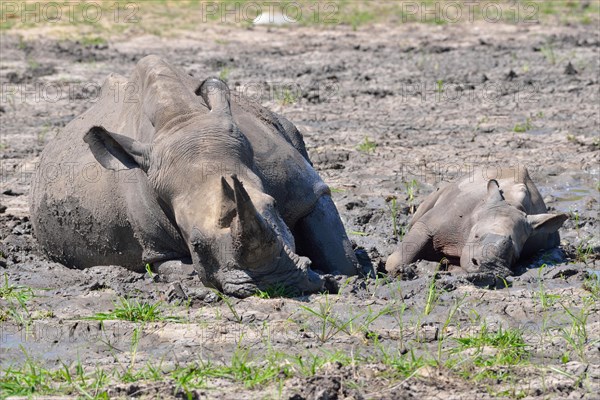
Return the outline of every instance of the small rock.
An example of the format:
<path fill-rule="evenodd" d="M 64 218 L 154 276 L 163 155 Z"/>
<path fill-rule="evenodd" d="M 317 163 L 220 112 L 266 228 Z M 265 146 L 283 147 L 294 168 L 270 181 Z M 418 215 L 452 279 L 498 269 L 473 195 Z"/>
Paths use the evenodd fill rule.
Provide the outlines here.
<path fill-rule="evenodd" d="M 346 208 L 347 210 L 351 210 L 357 207 L 360 208 L 365 207 L 366 203 L 364 201 L 358 200 L 356 201 L 351 201 L 346 204 Z"/>
<path fill-rule="evenodd" d="M 41 77 L 43 76 L 52 75 L 56 73 L 56 68 L 52 65 L 42 65 L 31 68 L 28 68 L 28 71 L 33 78 Z"/>
<path fill-rule="evenodd" d="M 186 288 L 187 296 L 194 301 L 198 300 L 208 304 L 217 303 L 220 299 L 217 293 L 210 289 L 205 287 L 200 286 L 198 287 L 190 287 Z"/>
<path fill-rule="evenodd" d="M 477 272 L 473 273 L 470 273 L 466 276 L 466 280 L 479 287 L 486 287 L 490 288 L 496 286 L 497 280 L 496 276 L 494 274 L 481 272 Z"/>
<path fill-rule="evenodd" d="M 23 80 L 23 78 L 17 73 L 13 71 L 6 73 L 6 79 L 7 79 L 9 83 L 21 83 Z"/>
<path fill-rule="evenodd" d="M 433 378 L 437 376 L 439 376 L 439 371 L 438 369 L 431 366 L 423 366 L 416 371 L 415 374 L 423 378 Z"/>
<path fill-rule="evenodd" d="M 0 214 L 5 213 L 5 212 L 7 208 L 8 207 L 4 205 L 0 205 Z"/>
<path fill-rule="evenodd" d="M 397 273 L 397 275 L 402 281 L 412 280 L 418 277 L 417 268 L 414 264 L 409 264 L 411 265 L 404 265 L 400 267 Z"/>
<path fill-rule="evenodd" d="M 570 361 L 564 365 L 564 369 L 569 373 L 575 376 L 581 376 L 588 371 L 589 367 L 589 365 L 588 364 L 584 364 L 577 361 Z"/>
<path fill-rule="evenodd" d="M 438 338 L 438 334 L 439 330 L 437 326 L 435 325 L 424 324 L 420 333 L 419 336 L 420 341 L 423 342 L 428 343 L 436 341 Z"/>
<path fill-rule="evenodd" d="M 169 302 L 171 302 L 175 300 L 187 300 L 188 298 L 187 294 L 186 294 L 181 285 L 179 282 L 174 282 L 169 285 L 169 286 L 166 291 L 166 296 Z"/>
<path fill-rule="evenodd" d="M 410 264 L 414 269 L 417 275 L 423 274 L 427 275 L 428 274 L 432 274 L 439 270 L 439 263 L 437 262 L 425 260 L 420 260 L 415 263 Z"/>
<path fill-rule="evenodd" d="M 9 196 L 20 196 L 24 194 L 20 192 L 16 192 L 11 189 L 8 189 L 2 192 L 2 194 Z"/>
<path fill-rule="evenodd" d="M 371 211 L 367 211 L 360 214 L 360 215 L 356 217 L 356 223 L 359 225 L 365 225 L 369 223 L 373 216 L 373 212 Z"/>
<path fill-rule="evenodd" d="M 572 62 L 569 62 L 566 67 L 564 73 L 567 75 L 574 75 L 578 74 L 578 72 L 571 63 Z"/>
<path fill-rule="evenodd" d="M 196 274 L 193 264 L 184 263 L 180 261 L 176 260 L 171 260 L 158 265 L 154 266 L 158 275 L 158 281 L 167 283 L 172 282 L 177 282 L 182 279 L 186 279 L 190 278 Z"/>
<path fill-rule="evenodd" d="M 337 281 L 335 276 L 328 274 L 326 274 L 322 276 L 324 284 L 324 290 L 329 293 L 331 294 L 335 294 L 339 293 L 340 287 L 339 282 Z"/>

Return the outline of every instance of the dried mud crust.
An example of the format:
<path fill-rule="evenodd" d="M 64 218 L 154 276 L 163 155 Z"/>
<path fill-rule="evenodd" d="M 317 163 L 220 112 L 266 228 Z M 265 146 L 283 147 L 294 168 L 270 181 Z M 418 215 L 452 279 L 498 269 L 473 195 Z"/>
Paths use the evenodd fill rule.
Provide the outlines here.
<path fill-rule="evenodd" d="M 592 398 L 598 390 L 600 364 L 598 302 L 591 303 L 585 325 L 589 339 L 578 356 L 559 333 L 571 323 L 563 310 L 583 310 L 583 300 L 591 294 L 583 286 L 591 272 L 600 270 L 598 224 L 598 146 L 599 40 L 595 26 L 554 27 L 476 24 L 442 26 L 419 25 L 381 26 L 355 31 L 342 28 L 326 31 L 303 28 L 256 28 L 251 31 L 204 26 L 182 38 L 135 37 L 123 42 L 87 47 L 74 42 L 43 39 L 22 44 L 16 36 L 2 34 L 0 46 L 0 81 L 12 85 L 54 84 L 63 86 L 63 98 L 53 101 L 50 93 L 24 98 L 18 93 L 0 104 L 1 185 L 0 208 L 0 273 L 12 284 L 33 287 L 37 295 L 27 304 L 32 316 L 29 336 L 12 320 L 1 321 L 0 365 L 22 364 L 26 357 L 19 346 L 50 368 L 81 359 L 88 368 L 99 366 L 108 370 L 131 362 L 130 342 L 137 324 L 122 321 L 100 322 L 83 318 L 113 309 L 118 295 L 150 302 L 162 301 L 166 313 L 182 318 L 177 322 L 161 321 L 144 325 L 134 365 L 141 368 L 150 360 L 162 360 L 165 369 L 205 360 L 228 363 L 239 347 L 257 357 L 274 350 L 305 357 L 341 353 L 368 361 L 330 361 L 307 376 L 295 369 L 279 383 L 252 389 L 237 380 L 210 378 L 203 389 L 189 391 L 195 398 L 255 398 L 258 393 L 289 399 L 432 398 L 471 399 L 527 396 L 531 398 Z M 232 90 L 244 91 L 295 123 L 304 135 L 310 157 L 323 178 L 334 190 L 333 196 L 363 265 L 380 270 L 395 245 L 391 196 L 396 196 L 397 227 L 400 231 L 410 219 L 410 213 L 442 179 L 452 179 L 466 166 L 526 165 L 550 208 L 572 214 L 561 232 L 562 248 L 521 263 L 508 288 L 495 290 L 477 287 L 462 275 L 436 270 L 436 264 L 423 262 L 409 266 L 397 281 L 355 278 L 338 282 L 340 295 L 316 295 L 295 299 L 246 299 L 227 304 L 212 292 L 199 287 L 195 274 L 139 275 L 114 266 L 72 271 L 39 255 L 29 220 L 27 197 L 32 173 L 44 144 L 66 124 L 90 106 L 95 91 L 110 72 L 128 75 L 141 56 L 157 53 L 200 79 L 225 73 Z M 401 378 L 395 375 L 402 367 L 384 360 L 382 353 L 405 354 L 411 348 L 417 357 L 435 358 L 441 333 L 449 336 L 443 347 L 476 329 L 472 310 L 492 328 L 522 328 L 530 359 L 527 364 L 492 369 L 509 371 L 508 378 L 472 380 L 477 370 L 461 376 L 449 367 L 423 366 Z M 403 323 L 395 312 L 382 314 L 366 330 L 342 331 L 323 338 L 319 320 L 304 307 L 317 310 L 329 303 L 333 314 L 347 321 L 367 309 L 377 313 L 388 307 L 406 307 Z M 168 379 L 160 382 L 111 383 L 108 394 L 115 397 L 185 396 L 181 387 Z M 429 314 L 423 314 L 433 275 L 440 297 Z M 444 323 L 457 299 L 465 300 L 445 331 Z M 540 283 L 557 301 L 540 304 Z M 549 320 L 556 322 L 554 336 L 543 336 Z M 497 285 L 483 277 L 478 286 Z"/>

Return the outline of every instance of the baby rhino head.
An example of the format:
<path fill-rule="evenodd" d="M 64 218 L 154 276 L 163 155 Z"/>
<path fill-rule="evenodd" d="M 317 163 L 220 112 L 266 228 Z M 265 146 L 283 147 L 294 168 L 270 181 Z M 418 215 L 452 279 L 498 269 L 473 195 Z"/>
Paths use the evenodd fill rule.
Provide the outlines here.
<path fill-rule="evenodd" d="M 474 222 L 461 255 L 460 262 L 462 268 L 469 272 L 486 272 L 509 273 L 516 262 L 520 257 L 528 239 L 535 235 L 544 235 L 548 236 L 559 229 L 567 218 L 566 214 L 541 214 L 529 215 L 506 202 L 502 195 L 497 180 L 490 180 L 487 185 L 487 196 L 483 203 L 474 210 Z"/>

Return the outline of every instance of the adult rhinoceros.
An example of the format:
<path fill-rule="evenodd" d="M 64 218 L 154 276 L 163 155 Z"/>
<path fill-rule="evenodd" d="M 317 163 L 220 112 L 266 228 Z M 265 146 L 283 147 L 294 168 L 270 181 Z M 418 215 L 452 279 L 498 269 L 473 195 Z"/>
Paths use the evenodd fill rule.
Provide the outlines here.
<path fill-rule="evenodd" d="M 289 121 L 252 102 L 231 97 L 227 85 L 214 77 L 200 83 L 156 56 L 148 56 L 139 61 L 130 79 L 112 73 L 104 82 L 99 100 L 85 113 L 71 122 L 44 149 L 32 188 L 31 211 L 34 231 L 41 248 L 53 259 L 68 266 L 84 268 L 96 265 L 120 265 L 133 270 L 143 270 L 145 263 L 157 264 L 177 260 L 191 260 L 203 283 L 235 296 L 246 296 L 275 284 L 283 284 L 305 292 L 319 290 L 323 285 L 323 278 L 311 269 L 311 264 L 325 273 L 357 274 L 357 261 L 327 187 L 309 162 L 301 134 Z"/>
<path fill-rule="evenodd" d="M 459 180 L 446 185 L 427 197 L 417 210 L 409 225 L 409 231 L 394 253 L 386 261 L 386 270 L 394 276 L 403 265 L 422 259 L 437 261 L 444 257 L 455 263 L 459 262 L 462 269 L 468 272 L 490 272 L 506 276 L 520 257 L 533 255 L 539 250 L 551 248 L 559 244 L 558 230 L 567 218 L 566 214 L 549 214 L 541 196 L 524 166 L 505 169 L 494 169 L 493 175 L 486 169 L 476 169 Z"/>

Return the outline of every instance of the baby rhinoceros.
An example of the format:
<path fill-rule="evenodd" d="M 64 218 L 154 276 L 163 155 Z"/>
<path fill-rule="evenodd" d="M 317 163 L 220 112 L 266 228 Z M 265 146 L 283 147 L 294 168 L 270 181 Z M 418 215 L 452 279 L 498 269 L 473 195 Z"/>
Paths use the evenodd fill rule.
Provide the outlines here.
<path fill-rule="evenodd" d="M 112 73 L 104 82 L 99 100 L 85 113 L 71 122 L 44 149 L 32 188 L 31 209 L 34 231 L 41 248 L 53 259 L 68 266 L 82 268 L 98 265 L 120 265 L 133 270 L 143 270 L 146 263 L 157 265 L 181 261 L 193 264 L 202 282 L 227 294 L 244 297 L 274 285 L 284 285 L 297 292 L 321 290 L 325 280 L 310 267 L 327 273 L 352 275 L 357 273 L 358 264 L 327 186 L 312 167 L 301 135 L 292 123 L 253 102 L 231 95 L 226 83 L 212 77 L 201 83 L 156 56 L 148 56 L 139 61 L 130 79 Z"/>
<path fill-rule="evenodd" d="M 386 271 L 395 276 L 402 266 L 421 259 L 439 261 L 444 257 L 454 264 L 458 264 L 467 272 L 492 273 L 501 276 L 507 276 L 512 272 L 512 268 L 519 258 L 533 255 L 540 250 L 557 246 L 559 242 L 558 230 L 567 218 L 566 214 L 549 214 L 541 196 L 525 168 L 520 166 L 514 169 L 500 169 L 494 179 L 488 179 L 486 170 L 477 170 L 456 182 L 448 184 L 427 197 L 417 210 L 409 226 L 409 231 L 394 253 L 386 261 Z"/>

